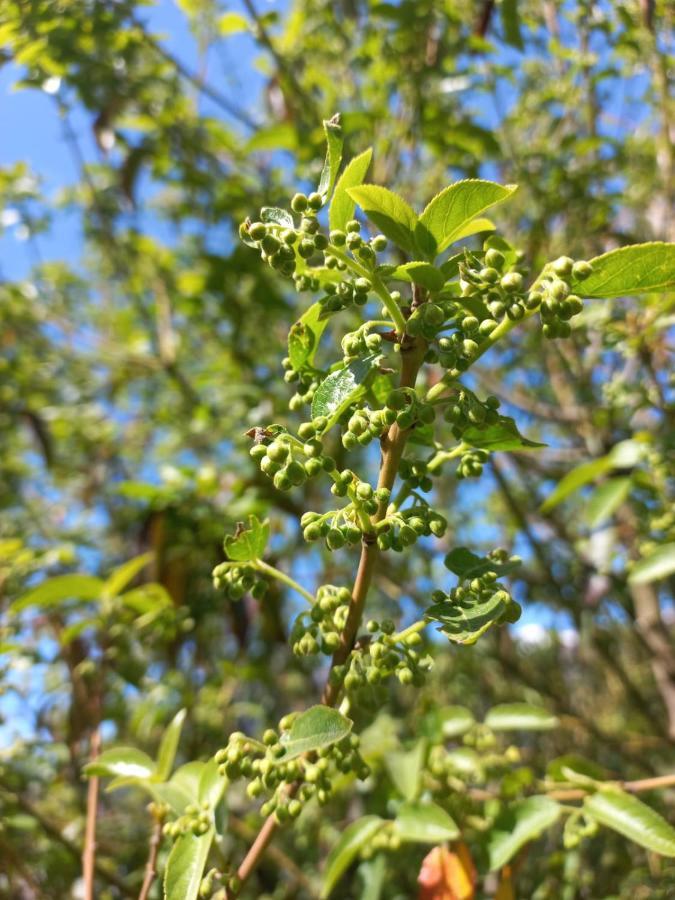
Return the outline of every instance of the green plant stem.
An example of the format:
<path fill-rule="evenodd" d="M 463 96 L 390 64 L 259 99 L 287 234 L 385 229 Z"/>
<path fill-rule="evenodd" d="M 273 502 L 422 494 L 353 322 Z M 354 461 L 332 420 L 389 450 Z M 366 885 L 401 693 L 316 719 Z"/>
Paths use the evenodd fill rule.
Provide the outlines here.
<path fill-rule="evenodd" d="M 392 635 L 390 639 L 393 642 L 398 642 L 403 641 L 409 636 L 420 632 L 424 630 L 428 623 L 426 620 L 419 620 L 402 631 Z"/>
<path fill-rule="evenodd" d="M 309 603 L 313 605 L 315 600 L 314 596 L 306 590 L 297 582 L 287 574 L 260 559 L 256 559 L 251 563 L 257 570 L 266 574 L 289 587 L 305 599 Z"/>
<path fill-rule="evenodd" d="M 344 663 L 352 650 L 363 614 L 379 551 L 374 534 L 366 534 L 363 539 L 360 559 L 354 584 L 346 623 L 341 635 L 340 644 L 332 659 L 331 668 Z M 381 443 L 381 457 L 378 487 L 392 490 L 409 431 L 401 429 L 395 422 L 383 437 Z M 265 821 L 239 868 L 237 874 L 242 886 L 247 882 L 277 830 L 279 824 L 272 814 Z M 427 348 L 425 342 L 417 338 L 417 341 L 404 340 L 401 349 L 401 366 L 400 387 L 414 387 Z M 334 706 L 340 696 L 341 686 L 333 684 L 329 675 L 320 701 L 325 705 Z M 370 521 L 375 525 L 386 516 L 387 502 L 383 501 Z M 292 784 L 288 794 L 293 794 L 298 787 Z M 231 892 L 229 896 L 237 896 Z"/>
<path fill-rule="evenodd" d="M 373 289 L 382 301 L 392 319 L 399 335 L 405 334 L 406 323 L 402 311 L 378 275 L 359 263 L 334 245 L 330 244 L 326 251 L 347 265 L 355 273 L 368 279 L 372 284 Z"/>
<path fill-rule="evenodd" d="M 456 447 L 449 451 L 438 451 L 427 465 L 427 471 L 434 472 L 445 462 L 451 460 L 460 456 L 470 448 L 469 445 L 462 442 Z"/>

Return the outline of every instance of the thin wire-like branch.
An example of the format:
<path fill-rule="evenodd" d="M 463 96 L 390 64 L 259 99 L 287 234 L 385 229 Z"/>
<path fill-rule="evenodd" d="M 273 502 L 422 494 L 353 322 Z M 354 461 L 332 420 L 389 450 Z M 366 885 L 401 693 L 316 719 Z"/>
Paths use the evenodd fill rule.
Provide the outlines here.
<path fill-rule="evenodd" d="M 96 868 L 96 825 L 98 806 L 98 796 L 99 780 L 97 776 L 92 776 L 89 780 L 87 792 L 87 805 L 85 835 L 82 858 L 84 889 L 84 900 L 95 900 L 94 883 Z M 100 753 L 101 740 L 100 727 L 97 725 L 92 732 L 90 744 L 90 761 L 94 761 Z"/>
<path fill-rule="evenodd" d="M 152 886 L 157 874 L 157 861 L 162 839 L 163 817 L 158 814 L 155 817 L 150 837 L 148 857 L 145 869 L 144 878 L 138 898 L 138 900 L 148 900 Z"/>

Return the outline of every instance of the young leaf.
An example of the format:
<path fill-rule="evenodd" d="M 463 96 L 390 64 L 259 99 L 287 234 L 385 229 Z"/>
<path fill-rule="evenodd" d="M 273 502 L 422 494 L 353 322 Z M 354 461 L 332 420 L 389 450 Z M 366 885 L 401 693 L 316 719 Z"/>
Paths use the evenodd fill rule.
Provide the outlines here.
<path fill-rule="evenodd" d="M 294 229 L 294 223 L 293 218 L 290 213 L 283 209 L 274 207 L 263 207 L 261 210 L 261 221 L 265 223 L 270 223 L 279 225 L 285 228 Z"/>
<path fill-rule="evenodd" d="M 166 781 L 170 776 L 173 766 L 182 728 L 187 713 L 187 709 L 181 709 L 174 717 L 165 730 L 161 740 L 157 755 L 156 772 L 156 776 L 159 781 Z"/>
<path fill-rule="evenodd" d="M 492 182 L 479 179 L 468 179 L 448 186 L 431 200 L 419 218 L 418 242 L 427 256 L 431 258 L 441 253 L 462 233 L 469 223 L 486 210 L 508 198 L 518 187 L 513 185 L 503 186 Z"/>
<path fill-rule="evenodd" d="M 675 243 L 652 242 L 638 245 L 633 245 L 613 250 L 591 260 L 593 271 L 587 279 L 573 284 L 573 289 L 583 297 L 592 298 L 607 298 L 661 291 L 675 290 Z"/>
<path fill-rule="evenodd" d="M 422 770 L 427 752 L 427 741 L 421 738 L 410 751 L 396 750 L 388 752 L 384 759 L 385 765 L 392 781 L 402 797 L 409 801 L 415 800 L 418 796 L 420 791 Z"/>
<path fill-rule="evenodd" d="M 468 223 L 453 235 L 452 241 L 454 243 L 476 234 L 488 231 L 493 231 L 497 228 L 490 219 L 479 217 Z"/>
<path fill-rule="evenodd" d="M 9 607 L 10 613 L 18 613 L 30 607 L 37 607 L 41 608 L 54 606 L 71 599 L 88 600 L 98 600 L 102 594 L 104 583 L 101 579 L 92 576 L 80 574 L 72 574 L 70 575 L 61 575 L 45 580 L 39 585 L 15 600 Z"/>
<path fill-rule="evenodd" d="M 140 615 L 145 615 L 158 612 L 174 605 L 169 593 L 163 585 L 151 582 L 125 592 L 119 598 L 119 602 L 128 607 Z"/>
<path fill-rule="evenodd" d="M 385 823 L 379 816 L 372 815 L 363 817 L 353 822 L 344 829 L 339 840 L 328 855 L 320 898 L 328 898 L 336 885 L 364 845 L 380 830 Z"/>
<path fill-rule="evenodd" d="M 520 18 L 518 8 L 518 0 L 502 0 L 501 5 L 501 16 L 505 42 L 515 48 L 522 51 L 524 47 L 520 29 Z"/>
<path fill-rule="evenodd" d="M 498 563 L 486 557 L 480 557 L 464 547 L 457 547 L 448 553 L 444 560 L 444 566 L 462 579 L 479 577 L 489 571 L 493 571 L 498 575 L 509 574 L 518 569 L 520 564 L 518 561 Z"/>
<path fill-rule="evenodd" d="M 603 457 L 579 465 L 570 471 L 563 477 L 554 490 L 546 499 L 540 508 L 544 512 L 550 510 L 582 487 L 598 478 L 613 467 L 609 457 Z"/>
<path fill-rule="evenodd" d="M 537 838 L 547 828 L 556 822 L 562 809 L 558 803 L 545 796 L 536 795 L 515 803 L 501 812 L 493 824 L 488 836 L 489 867 L 491 871 L 496 870 L 507 864 L 524 845 Z"/>
<path fill-rule="evenodd" d="M 510 417 L 500 416 L 497 422 L 483 426 L 473 425 L 466 429 L 462 435 L 462 440 L 474 447 L 491 451 L 503 451 L 545 447 L 545 444 L 528 439 L 521 435 L 514 420 Z"/>
<path fill-rule="evenodd" d="M 339 114 L 328 120 L 324 120 L 323 125 L 327 143 L 327 152 L 318 187 L 318 192 L 325 199 L 330 196 L 333 189 L 342 158 L 343 141 L 342 130 L 339 120 Z"/>
<path fill-rule="evenodd" d="M 346 190 L 349 196 L 359 204 L 368 218 L 379 228 L 382 233 L 401 249 L 414 256 L 416 251 L 415 232 L 418 223 L 418 219 L 416 214 L 404 199 L 388 189 L 374 185 L 364 185 Z"/>
<path fill-rule="evenodd" d="M 558 719 L 543 708 L 524 703 L 499 704 L 489 710 L 485 718 L 485 725 L 494 731 L 526 730 L 533 731 L 551 730 L 559 724 Z"/>
<path fill-rule="evenodd" d="M 84 766 L 83 771 L 88 776 L 135 778 L 143 779 L 152 777 L 156 771 L 156 763 L 144 752 L 132 747 L 121 746 L 104 751 L 94 760 Z"/>
<path fill-rule="evenodd" d="M 234 12 L 228 12 L 221 15 L 218 21 L 218 29 L 221 35 L 226 36 L 248 31 L 249 27 L 248 20 L 241 14 Z"/>
<path fill-rule="evenodd" d="M 600 766 L 596 763 L 578 754 L 570 753 L 556 758 L 547 763 L 546 772 L 547 777 L 556 781 L 568 781 L 569 779 L 565 772 L 574 772 L 586 778 L 598 781 L 605 780 L 608 776 L 607 772 Z"/>
<path fill-rule="evenodd" d="M 458 705 L 450 705 L 450 706 L 432 709 L 429 714 L 425 717 L 426 733 L 436 741 L 451 739 L 461 736 L 470 730 L 475 725 L 475 719 L 472 712 L 468 708 Z"/>
<path fill-rule="evenodd" d="M 103 587 L 103 593 L 109 597 L 117 597 L 132 580 L 146 567 L 153 557 L 153 553 L 146 553 L 135 557 L 113 570 L 109 577 L 106 580 Z"/>
<path fill-rule="evenodd" d="M 329 419 L 329 428 L 333 425 L 344 411 L 357 397 L 361 391 L 366 380 L 376 364 L 377 356 L 356 359 L 347 365 L 329 374 L 319 386 L 313 398 L 311 411 L 312 417 L 325 416 Z"/>
<path fill-rule="evenodd" d="M 312 366 L 321 336 L 328 323 L 328 317 L 322 317 L 323 306 L 317 301 L 306 310 L 303 314 L 291 327 L 288 337 L 288 353 L 291 364 L 296 371 L 301 371 L 307 364 Z"/>
<path fill-rule="evenodd" d="M 368 149 L 351 160 L 344 170 L 337 182 L 329 210 L 329 226 L 331 230 L 345 230 L 347 222 L 353 218 L 355 206 L 355 201 L 348 195 L 348 189 L 362 184 L 372 159 L 372 148 Z"/>
<path fill-rule="evenodd" d="M 191 799 L 188 801 L 194 804 L 199 802 L 199 797 L 200 783 L 205 769 L 206 763 L 199 761 L 192 761 L 181 766 L 174 772 L 170 780 L 169 784 L 183 793 Z"/>
<path fill-rule="evenodd" d="M 675 857 L 675 829 L 656 812 L 637 798 L 616 788 L 599 791 L 585 798 L 583 807 L 586 814 L 599 823 L 621 834 L 630 840 L 649 850 L 667 857 Z"/>
<path fill-rule="evenodd" d="M 626 499 L 630 492 L 632 481 L 630 477 L 616 477 L 609 480 L 595 489 L 585 505 L 582 514 L 586 523 L 590 528 L 594 528 L 610 518 Z"/>
<path fill-rule="evenodd" d="M 468 849 L 464 843 L 460 842 L 453 852 L 442 846 L 436 847 L 424 858 L 418 878 L 419 890 L 418 900 L 471 900 L 475 897 L 476 869 Z"/>
<path fill-rule="evenodd" d="M 441 272 L 429 263 L 422 261 L 411 261 L 395 268 L 390 274 L 389 277 L 396 280 L 400 280 L 421 285 L 431 291 L 437 291 L 441 290 L 446 280 Z"/>
<path fill-rule="evenodd" d="M 199 803 L 208 803 L 210 808 L 214 809 L 220 800 L 227 784 L 225 777 L 219 774 L 219 767 L 213 758 L 204 763 L 203 769 L 199 779 L 198 792 Z"/>
<path fill-rule="evenodd" d="M 351 732 L 352 722 L 336 710 L 326 706 L 316 705 L 301 714 L 295 719 L 289 732 L 283 735 L 282 744 L 286 751 L 283 757 L 284 761 L 291 760 L 308 752 L 329 746 L 343 739 Z"/>
<path fill-rule="evenodd" d="M 437 804 L 418 801 L 404 803 L 398 811 L 395 821 L 395 830 L 402 841 L 408 842 L 437 844 L 443 841 L 453 840 L 459 837 L 459 830 L 455 822 L 445 810 Z"/>
<path fill-rule="evenodd" d="M 255 515 L 250 515 L 247 529 L 240 523 L 234 536 L 225 536 L 224 547 L 226 553 L 231 560 L 245 562 L 263 557 L 269 536 L 270 530 L 269 521 L 261 522 Z"/>
<path fill-rule="evenodd" d="M 465 602 L 463 606 L 455 605 L 448 600 L 433 605 L 426 610 L 425 617 L 431 621 L 438 622 L 441 626 L 438 630 L 444 634 L 451 642 L 462 644 L 472 644 L 493 625 L 499 621 L 507 610 L 507 603 L 502 597 L 502 592 L 497 591 L 486 601 L 475 600 Z"/>
<path fill-rule="evenodd" d="M 214 836 L 214 829 L 212 828 L 203 835 L 195 835 L 190 832 L 183 833 L 176 841 L 168 857 L 164 879 L 164 900 L 197 900 L 200 886 L 209 853 Z"/>
<path fill-rule="evenodd" d="M 650 554 L 639 561 L 634 565 L 629 576 L 629 581 L 633 584 L 644 584 L 665 578 L 675 573 L 675 543 L 669 543 L 660 546 Z"/>

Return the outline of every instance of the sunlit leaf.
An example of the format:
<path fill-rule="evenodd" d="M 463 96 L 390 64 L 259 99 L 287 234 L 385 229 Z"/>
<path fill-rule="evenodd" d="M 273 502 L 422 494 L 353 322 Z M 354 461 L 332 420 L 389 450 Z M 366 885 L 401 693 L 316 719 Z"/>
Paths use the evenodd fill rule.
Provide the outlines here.
<path fill-rule="evenodd" d="M 433 844 L 456 839 L 459 835 L 459 830 L 456 824 L 449 814 L 436 803 L 418 801 L 403 803 L 396 814 L 395 825 L 395 830 L 402 841 Z"/>
<path fill-rule="evenodd" d="M 231 560 L 244 562 L 263 557 L 269 537 L 270 531 L 269 521 L 262 522 L 254 515 L 250 515 L 248 527 L 238 527 L 234 535 L 226 537 L 224 543 L 225 552 Z"/>
<path fill-rule="evenodd" d="M 337 842 L 328 855 L 320 897 L 328 898 L 338 882 L 363 847 L 385 824 L 384 820 L 377 816 L 365 816 L 353 822 L 345 828 Z"/>
<path fill-rule="evenodd" d="M 362 185 L 346 190 L 350 197 L 357 202 L 367 216 L 380 230 L 387 237 L 397 246 L 414 256 L 416 249 L 415 232 L 418 222 L 417 215 L 403 198 L 386 188 L 374 185 Z"/>
<path fill-rule="evenodd" d="M 93 576 L 78 574 L 71 575 L 60 575 L 46 580 L 10 604 L 9 610 L 13 613 L 18 613 L 31 607 L 44 608 L 58 605 L 68 600 L 95 600 L 101 597 L 105 582 Z"/>
<path fill-rule="evenodd" d="M 517 802 L 502 810 L 488 832 L 487 843 L 490 870 L 496 870 L 507 864 L 524 845 L 537 838 L 557 821 L 563 808 L 555 801 L 545 796 L 533 796 Z"/>
<path fill-rule="evenodd" d="M 327 152 L 318 187 L 318 193 L 325 199 L 331 195 L 339 169 L 342 157 L 343 139 L 341 126 L 338 115 L 329 120 L 324 120 L 323 125 L 327 143 Z"/>
<path fill-rule="evenodd" d="M 301 714 L 294 720 L 290 731 L 282 736 L 282 745 L 285 749 L 284 760 L 290 760 L 309 752 L 329 746 L 344 739 L 350 732 L 352 727 L 352 722 L 336 710 L 326 706 L 316 705 Z"/>
<path fill-rule="evenodd" d="M 616 249 L 590 260 L 593 270 L 587 279 L 573 284 L 574 290 L 582 296 L 590 298 L 607 298 L 653 292 L 675 290 L 675 243 L 652 242 Z"/>
<path fill-rule="evenodd" d="M 534 731 L 551 730 L 559 724 L 558 719 L 552 715 L 544 708 L 525 703 L 498 704 L 490 709 L 485 718 L 485 725 L 494 731 L 525 730 Z"/>
<path fill-rule="evenodd" d="M 321 383 L 315 393 L 312 403 L 312 418 L 325 415 L 329 421 L 328 427 L 332 426 L 351 403 L 355 401 L 363 389 L 364 384 L 376 365 L 379 357 L 375 356 L 355 359 L 347 365 L 329 374 Z"/>
<path fill-rule="evenodd" d="M 365 177 L 372 158 L 372 148 L 368 149 L 350 161 L 337 181 L 329 210 L 329 226 L 331 230 L 345 230 L 347 222 L 353 218 L 355 206 L 355 202 L 348 193 L 348 189 L 361 185 Z"/>
<path fill-rule="evenodd" d="M 144 752 L 132 747 L 119 746 L 102 752 L 96 759 L 85 765 L 83 771 L 88 776 L 118 777 L 131 778 L 149 778 L 156 773 L 156 763 Z"/>
<path fill-rule="evenodd" d="M 180 738 L 181 733 L 187 712 L 187 709 L 181 709 L 174 717 L 163 733 L 157 755 L 156 776 L 159 780 L 163 781 L 167 779 L 171 773 Z"/>
<path fill-rule="evenodd" d="M 629 581 L 633 584 L 642 584 L 664 579 L 675 573 L 675 543 L 668 543 L 660 546 L 651 553 L 640 560 L 633 566 L 629 576 Z"/>
<path fill-rule="evenodd" d="M 210 828 L 206 833 L 198 836 L 189 831 L 179 836 L 174 845 L 168 858 L 164 878 L 164 900 L 197 900 L 201 882 L 214 835 L 214 829 Z"/>
<path fill-rule="evenodd" d="M 675 857 L 675 829 L 659 814 L 637 798 L 621 790 L 613 788 L 599 791 L 585 798 L 583 806 L 585 812 L 598 823 L 615 831 L 632 841 L 647 849 L 664 856 Z"/>

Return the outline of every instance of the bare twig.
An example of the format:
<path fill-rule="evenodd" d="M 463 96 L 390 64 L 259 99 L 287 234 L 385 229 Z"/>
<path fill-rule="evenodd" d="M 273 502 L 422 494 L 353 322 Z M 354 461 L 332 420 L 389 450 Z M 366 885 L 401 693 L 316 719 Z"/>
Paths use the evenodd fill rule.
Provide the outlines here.
<path fill-rule="evenodd" d="M 148 900 L 153 883 L 157 873 L 157 860 L 162 838 L 163 816 L 158 813 L 154 815 L 154 822 L 150 837 L 148 858 L 145 869 L 144 878 L 138 898 L 138 900 Z"/>
<path fill-rule="evenodd" d="M 82 858 L 84 889 L 84 900 L 94 900 L 94 880 L 96 869 L 96 824 L 98 805 L 98 796 L 99 780 L 97 776 L 92 776 L 89 780 L 87 792 L 87 806 L 85 836 Z M 90 761 L 95 760 L 100 752 L 101 741 L 100 726 L 97 725 L 92 732 L 90 744 Z"/>

